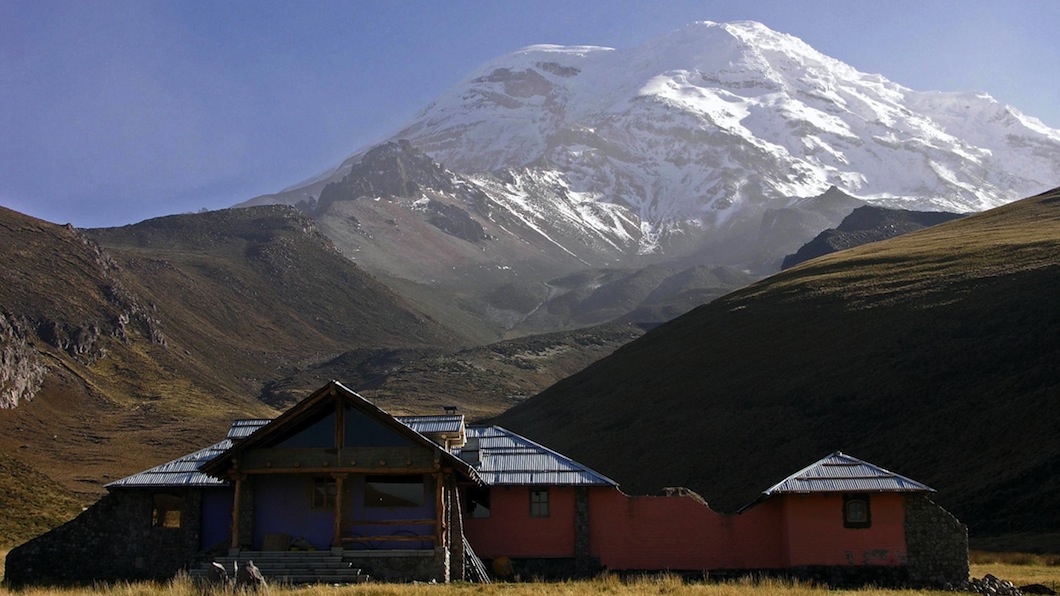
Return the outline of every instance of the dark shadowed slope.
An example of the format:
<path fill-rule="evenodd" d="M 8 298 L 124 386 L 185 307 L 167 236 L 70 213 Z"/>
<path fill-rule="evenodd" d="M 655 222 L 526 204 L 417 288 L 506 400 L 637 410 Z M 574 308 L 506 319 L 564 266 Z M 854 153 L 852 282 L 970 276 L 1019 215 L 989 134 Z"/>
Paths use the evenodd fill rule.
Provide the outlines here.
<path fill-rule="evenodd" d="M 839 448 L 924 482 L 939 490 L 938 500 L 971 525 L 973 537 L 1021 532 L 1060 535 L 1060 307 L 1060 189 L 1003 207 L 919 232 L 817 259 L 740 290 L 660 327 L 603 360 L 498 417 L 497 422 L 562 451 L 616 479 L 632 492 L 654 491 L 664 486 L 684 485 L 701 492 L 716 509 L 733 510 L 805 463 Z"/>

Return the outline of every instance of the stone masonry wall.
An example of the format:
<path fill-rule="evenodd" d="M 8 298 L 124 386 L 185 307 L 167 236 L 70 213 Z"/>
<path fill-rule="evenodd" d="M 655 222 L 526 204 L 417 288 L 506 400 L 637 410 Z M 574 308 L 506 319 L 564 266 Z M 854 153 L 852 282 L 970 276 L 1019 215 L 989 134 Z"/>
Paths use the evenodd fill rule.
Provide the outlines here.
<path fill-rule="evenodd" d="M 961 523 L 950 513 L 922 495 L 910 495 L 905 502 L 906 518 L 905 525 L 909 578 L 912 585 L 941 587 L 948 583 L 956 584 L 967 579 L 969 575 L 968 536 L 967 526 Z"/>
<path fill-rule="evenodd" d="M 152 527 L 153 492 L 148 490 L 121 490 L 110 493 L 69 522 L 11 550 L 6 559 L 5 582 L 13 586 L 62 583 L 80 583 L 104 580 L 165 578 L 173 575 L 199 551 L 201 519 L 201 492 L 189 489 L 181 492 L 167 491 L 184 496 L 180 528 Z"/>
<path fill-rule="evenodd" d="M 444 580 L 448 558 L 445 549 L 437 548 L 433 551 L 418 551 L 415 555 L 387 556 L 386 551 L 377 551 L 361 555 L 356 552 L 346 551 L 342 559 L 353 567 L 361 569 L 362 573 L 369 575 L 373 580 L 399 582 L 418 581 L 424 582 Z"/>

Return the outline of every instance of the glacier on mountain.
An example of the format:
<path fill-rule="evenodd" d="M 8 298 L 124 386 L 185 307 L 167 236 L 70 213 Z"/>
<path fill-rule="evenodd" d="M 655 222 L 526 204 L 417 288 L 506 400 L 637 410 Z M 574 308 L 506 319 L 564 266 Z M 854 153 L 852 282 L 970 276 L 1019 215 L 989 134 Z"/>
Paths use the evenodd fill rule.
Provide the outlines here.
<path fill-rule="evenodd" d="M 323 219 L 330 208 L 336 220 L 322 227 L 333 232 L 340 248 L 378 271 L 388 271 L 394 249 L 422 256 L 424 265 L 398 267 L 416 281 L 436 280 L 427 261 L 452 271 L 472 266 L 517 275 L 519 261 L 533 262 L 533 275 L 562 274 L 586 265 L 636 267 L 668 258 L 729 265 L 765 274 L 777 269 L 782 258 L 865 202 L 908 209 L 966 212 L 987 209 L 1056 186 L 1060 180 L 1060 132 L 980 92 L 918 92 L 824 55 L 798 39 L 754 22 L 698 22 L 629 49 L 582 46 L 534 45 L 490 61 L 435 99 L 393 137 L 379 156 L 390 153 L 395 172 L 370 171 L 361 163 L 373 150 L 363 149 L 330 172 L 277 194 L 253 199 L 244 205 L 272 202 L 303 204 Z M 402 204 L 414 210 L 427 192 L 449 231 L 474 219 L 488 240 L 472 248 L 449 245 L 454 239 L 401 236 Z M 388 176 L 402 179 L 413 195 L 372 212 L 349 202 L 390 186 Z M 367 261 L 369 238 L 375 238 L 380 264 Z"/>
<path fill-rule="evenodd" d="M 571 190 L 627 207 L 654 228 L 689 219 L 717 228 L 737 214 L 791 198 L 819 195 L 831 186 L 870 201 L 898 202 L 907 207 L 970 211 L 986 209 L 1050 187 L 1060 181 L 1060 133 L 982 93 L 917 92 L 819 53 L 799 39 L 753 22 L 724 23 L 698 22 L 629 50 L 585 46 L 531 46 L 489 62 L 428 106 L 395 137 L 407 139 L 454 172 L 483 172 L 522 167 L 562 178 Z"/>

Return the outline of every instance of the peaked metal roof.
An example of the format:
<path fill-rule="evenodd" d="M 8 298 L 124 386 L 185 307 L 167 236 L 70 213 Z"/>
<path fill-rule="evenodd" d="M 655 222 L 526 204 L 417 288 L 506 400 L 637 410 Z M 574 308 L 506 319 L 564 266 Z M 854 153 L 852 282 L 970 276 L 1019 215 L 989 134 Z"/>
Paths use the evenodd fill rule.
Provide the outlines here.
<path fill-rule="evenodd" d="M 763 492 L 763 496 L 787 493 L 865 492 L 935 492 L 935 490 L 923 484 L 875 465 L 837 451 L 788 477 Z"/>
<path fill-rule="evenodd" d="M 454 449 L 454 453 L 470 463 L 487 485 L 598 485 L 619 486 L 615 481 L 567 457 L 504 428 L 497 426 L 467 426 L 466 431 L 467 442 L 463 448 Z M 476 461 L 472 453 L 477 442 L 478 456 Z"/>
<path fill-rule="evenodd" d="M 340 383 L 333 380 L 293 406 L 245 439 L 235 443 L 226 451 L 199 466 L 201 470 L 218 478 L 223 478 L 227 475 L 226 470 L 233 460 L 244 451 L 255 448 L 286 432 L 293 426 L 310 419 L 320 411 L 328 408 L 330 403 L 345 403 L 409 439 L 414 444 L 418 444 L 426 448 L 439 450 L 441 457 L 459 473 L 476 483 L 481 481 L 472 467 L 412 428 L 399 422 L 396 418 L 376 405 Z"/>
<path fill-rule="evenodd" d="M 396 419 L 421 434 L 432 434 L 459 433 L 464 426 L 464 415 L 430 415 L 428 416 L 395 416 Z"/>
<path fill-rule="evenodd" d="M 272 419 L 237 419 L 232 422 L 224 440 L 166 463 L 137 473 L 105 485 L 106 489 L 119 488 L 143 488 L 229 486 L 230 482 L 217 479 L 200 471 L 201 466 L 226 452 L 234 445 L 270 423 Z M 440 415 L 436 416 L 402 416 L 396 418 L 419 434 L 436 433 L 459 432 L 464 420 L 464 415 Z"/>

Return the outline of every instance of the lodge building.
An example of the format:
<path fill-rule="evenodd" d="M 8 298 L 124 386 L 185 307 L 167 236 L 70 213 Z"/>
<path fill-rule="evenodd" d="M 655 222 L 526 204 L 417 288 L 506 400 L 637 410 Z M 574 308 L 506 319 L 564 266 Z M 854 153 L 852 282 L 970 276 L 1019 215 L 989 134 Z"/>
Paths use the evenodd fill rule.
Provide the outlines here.
<path fill-rule="evenodd" d="M 833 453 L 780 481 L 735 514 L 717 513 L 691 491 L 677 490 L 661 496 L 624 495 L 616 482 L 538 443 L 498 426 L 466 425 L 462 415 L 392 416 L 339 383 L 332 381 L 273 420 L 236 420 L 225 439 L 206 448 L 107 485 L 108 494 L 75 519 L 10 551 L 4 580 L 13 585 L 76 581 L 164 578 L 183 570 L 200 575 L 215 561 L 225 566 L 251 560 L 274 580 L 298 582 L 412 581 L 431 581 L 588 577 L 603 570 L 618 572 L 665 571 L 715 577 L 754 572 L 816 579 L 836 584 L 872 582 L 881 585 L 939 585 L 968 578 L 967 528 L 930 499 L 930 487 L 843 453 Z"/>

